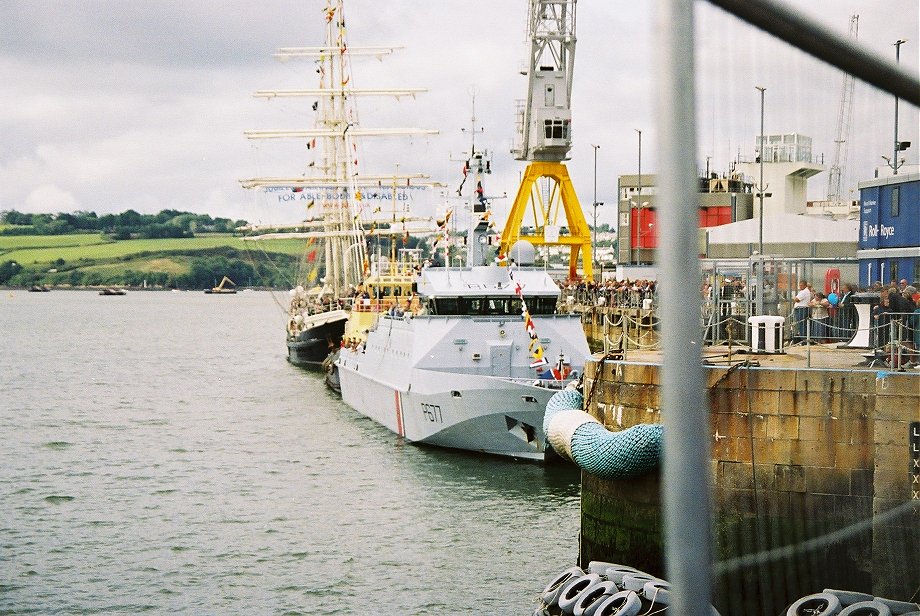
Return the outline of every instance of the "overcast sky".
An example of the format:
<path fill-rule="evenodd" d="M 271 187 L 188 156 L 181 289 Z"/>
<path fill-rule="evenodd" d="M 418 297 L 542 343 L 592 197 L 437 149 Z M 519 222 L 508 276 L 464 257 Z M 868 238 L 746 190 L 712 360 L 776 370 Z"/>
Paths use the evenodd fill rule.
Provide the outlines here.
<path fill-rule="evenodd" d="M 267 101 L 250 96 L 255 89 L 317 86 L 311 61 L 281 63 L 270 56 L 277 47 L 321 45 L 325 0 L 153 0 L 138 2 L 107 0 L 0 0 L 0 209 L 33 212 L 119 212 L 131 208 L 146 214 L 169 208 L 262 222 L 303 217 L 299 212 L 271 212 L 238 184 L 240 178 L 268 174 L 306 154 L 304 148 L 279 156 L 270 141 L 253 145 L 241 135 L 247 129 L 309 127 L 314 119 L 307 100 Z M 495 151 L 490 192 L 514 194 L 524 164 L 511 158 L 515 103 L 526 96 L 526 79 L 518 73 L 527 60 L 525 41 L 526 0 L 388 0 L 351 0 L 345 7 L 350 46 L 395 45 L 405 48 L 382 61 L 354 61 L 355 87 L 424 87 L 430 91 L 414 100 L 361 99 L 362 126 L 414 126 L 439 129 L 441 135 L 365 146 L 366 172 L 423 171 L 450 185 L 458 181 L 458 159 L 470 140 L 460 132 L 470 125 L 472 90 L 476 91 L 477 143 Z M 701 2 L 697 5 L 698 165 L 723 173 L 737 157 L 752 158 L 760 120 L 758 85 L 765 87 L 765 133 L 798 132 L 812 137 L 814 154 L 833 160 L 843 75 Z M 651 0 L 624 2 L 581 0 L 578 9 L 573 101 L 574 144 L 568 166 L 584 209 L 593 201 L 594 144 L 598 144 L 597 201 L 615 202 L 616 175 L 637 172 L 639 129 L 643 130 L 642 173 L 655 172 L 654 47 Z M 805 0 L 795 3 L 809 15 L 845 34 L 852 14 L 859 14 L 859 41 L 893 60 L 895 39 L 903 38 L 901 64 L 918 71 L 918 0 Z M 892 151 L 894 98 L 857 82 L 845 175 L 848 190 L 869 177 Z M 918 110 L 900 103 L 900 140 L 914 142 L 907 154 L 910 163 L 918 162 Z M 811 180 L 810 197 L 823 199 L 827 186 L 826 172 Z M 612 209 L 600 208 L 600 221 L 612 221 Z"/>

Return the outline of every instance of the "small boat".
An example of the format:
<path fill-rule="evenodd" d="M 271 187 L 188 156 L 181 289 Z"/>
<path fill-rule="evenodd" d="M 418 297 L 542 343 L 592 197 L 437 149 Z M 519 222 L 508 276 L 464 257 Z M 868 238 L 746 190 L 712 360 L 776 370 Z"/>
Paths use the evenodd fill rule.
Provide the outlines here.
<path fill-rule="evenodd" d="M 122 289 L 114 288 L 107 288 L 99 291 L 99 295 L 111 296 L 120 295 L 126 295 L 126 291 Z"/>
<path fill-rule="evenodd" d="M 29 288 L 29 292 L 48 292 L 52 289 L 46 285 L 33 285 Z"/>

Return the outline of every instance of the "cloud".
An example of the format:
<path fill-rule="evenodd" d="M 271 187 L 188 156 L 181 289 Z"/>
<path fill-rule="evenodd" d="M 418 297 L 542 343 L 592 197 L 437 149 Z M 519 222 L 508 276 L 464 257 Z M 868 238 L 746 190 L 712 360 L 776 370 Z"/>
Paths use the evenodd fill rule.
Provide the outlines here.
<path fill-rule="evenodd" d="M 25 198 L 20 211 L 27 213 L 69 213 L 81 209 L 80 204 L 77 199 L 72 193 L 62 189 L 54 184 L 40 186 L 31 191 Z"/>
<path fill-rule="evenodd" d="M 245 129 L 308 127 L 315 118 L 304 99 L 264 101 L 251 98 L 254 89 L 316 87 L 316 76 L 309 61 L 276 62 L 270 55 L 279 46 L 320 44 L 325 26 L 319 6 L 294 0 L 266 0 L 255 10 L 250 2 L 208 0 L 125 3 L 114 0 L 6 0 L 0 3 L 0 77 L 5 85 L 0 91 L 0 208 L 24 207 L 31 193 L 47 186 L 64 187 L 81 207 L 104 213 L 133 208 L 150 214 L 166 207 L 220 215 L 252 208 L 252 217 L 272 215 L 238 185 L 239 178 L 302 172 L 314 157 L 300 144 L 250 143 L 241 135 Z M 430 91 L 413 100 L 360 99 L 360 121 L 367 126 L 411 126 L 440 129 L 438 137 L 363 143 L 361 165 L 370 172 L 421 171 L 452 187 L 458 177 L 458 159 L 469 147 L 473 89 L 476 93 L 477 145 L 495 153 L 490 191 L 514 194 L 524 162 L 513 160 L 509 151 L 515 128 L 515 103 L 526 96 L 527 80 L 518 73 L 527 61 L 526 0 L 480 0 L 471 3 L 347 0 L 349 45 L 394 45 L 406 47 L 383 60 L 353 61 L 354 83 L 360 87 L 425 87 Z M 759 100 L 754 85 L 766 86 L 766 132 L 799 132 L 813 137 L 815 153 L 833 154 L 842 75 L 703 3 L 697 3 L 698 152 L 687 154 L 723 173 L 739 154 L 750 156 L 759 126 Z M 600 145 L 597 162 L 598 201 L 614 203 L 617 175 L 635 172 L 638 161 L 636 128 L 643 130 L 642 171 L 656 171 L 655 67 L 656 37 L 651 0 L 626 4 L 578 2 L 578 33 L 572 101 L 574 142 L 568 167 L 582 203 L 591 203 L 594 180 L 593 144 Z M 891 42 L 917 32 L 917 0 L 893 0 L 883 6 L 870 0 L 829 0 L 801 5 L 810 15 L 845 34 L 850 14 L 860 13 L 860 40 L 883 55 L 893 56 Z M 850 184 L 870 176 L 890 148 L 893 99 L 857 83 L 849 141 Z M 919 142 L 917 109 L 901 104 L 901 140 Z M 916 40 L 902 48 L 902 64 L 917 70 Z M 612 221 L 612 208 L 598 213 L 602 223 Z M 819 193 L 824 173 L 810 183 Z M 907 153 L 913 163 L 920 148 L 913 146 Z"/>

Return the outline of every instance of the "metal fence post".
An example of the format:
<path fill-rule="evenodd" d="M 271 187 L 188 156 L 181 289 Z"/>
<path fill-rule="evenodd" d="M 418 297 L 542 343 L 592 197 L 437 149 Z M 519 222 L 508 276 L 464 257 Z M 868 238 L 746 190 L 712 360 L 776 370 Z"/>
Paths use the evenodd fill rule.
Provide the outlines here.
<path fill-rule="evenodd" d="M 686 285 L 699 277 L 697 234 L 699 198 L 696 190 L 694 76 L 693 0 L 662 0 L 656 4 L 657 79 L 658 154 L 661 167 L 659 190 L 661 208 L 662 246 L 660 256 L 662 313 L 661 334 L 663 351 L 661 402 L 664 432 L 663 488 L 666 568 L 674 593 L 673 613 L 683 616 L 710 615 L 711 560 L 710 477 L 710 429 L 702 363 L 702 343 L 699 325 L 701 298 L 699 293 L 686 294 Z"/>

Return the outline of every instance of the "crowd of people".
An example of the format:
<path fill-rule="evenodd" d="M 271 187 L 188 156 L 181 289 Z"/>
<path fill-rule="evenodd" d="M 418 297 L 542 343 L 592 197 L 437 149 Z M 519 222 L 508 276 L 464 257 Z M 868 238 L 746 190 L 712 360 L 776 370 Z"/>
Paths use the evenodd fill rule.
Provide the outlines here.
<path fill-rule="evenodd" d="M 805 280 L 800 281 L 797 292 L 793 298 L 792 317 L 792 343 L 799 343 L 809 339 L 814 343 L 828 343 L 850 340 L 857 330 L 858 322 L 855 304 L 854 296 L 858 293 L 878 294 L 878 301 L 873 301 L 872 318 L 873 341 L 877 347 L 890 343 L 893 330 L 902 343 L 920 349 L 920 295 L 917 286 L 903 279 L 886 285 L 877 282 L 865 290 L 847 282 L 828 294 L 818 290 Z M 656 283 L 653 279 L 559 282 L 565 303 L 569 308 L 608 307 L 653 309 L 656 305 Z M 719 295 L 720 307 L 731 312 L 726 318 L 735 314 L 729 307 L 736 307 L 737 317 L 741 318 L 744 313 L 743 303 L 747 297 L 747 289 L 742 278 L 726 278 L 720 282 Z M 705 304 L 712 303 L 714 290 L 708 281 L 700 287 Z"/>
<path fill-rule="evenodd" d="M 920 347 L 920 294 L 916 285 L 909 284 L 905 278 L 887 285 L 877 282 L 867 289 L 861 290 L 851 284 L 842 284 L 839 294 L 815 291 L 806 281 L 800 281 L 793 310 L 794 342 L 801 342 L 809 338 L 814 342 L 821 343 L 850 338 L 858 326 L 855 302 L 860 301 L 871 304 L 871 339 L 875 347 L 883 347 L 895 341 L 908 351 L 908 355 L 912 358 Z"/>
<path fill-rule="evenodd" d="M 635 280 L 623 279 L 625 280 L 588 281 L 582 280 L 575 282 L 560 282 L 559 285 L 567 303 L 585 306 L 595 306 L 602 307 L 607 306 L 651 309 L 654 305 L 656 296 L 656 280 L 639 279 Z"/>

